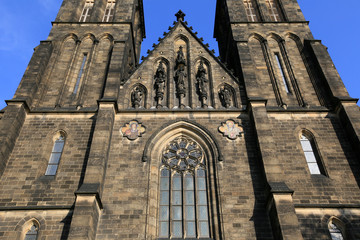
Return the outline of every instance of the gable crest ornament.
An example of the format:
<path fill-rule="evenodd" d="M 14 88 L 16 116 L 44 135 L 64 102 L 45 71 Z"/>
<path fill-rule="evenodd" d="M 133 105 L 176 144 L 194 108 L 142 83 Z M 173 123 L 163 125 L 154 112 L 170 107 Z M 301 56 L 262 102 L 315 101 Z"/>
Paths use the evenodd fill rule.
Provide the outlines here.
<path fill-rule="evenodd" d="M 125 124 L 120 130 L 121 134 L 122 132 L 123 137 L 127 137 L 130 140 L 136 140 L 137 138 L 142 136 L 142 134 L 144 134 L 146 130 L 145 126 L 144 126 L 136 120 L 133 120 L 128 123 Z"/>
<path fill-rule="evenodd" d="M 231 120 L 226 120 L 225 122 L 221 123 L 221 126 L 219 126 L 218 131 L 222 133 L 224 137 L 226 137 L 231 140 L 234 140 L 238 138 L 239 137 L 241 138 L 243 134 L 244 133 L 243 128 L 240 124 L 230 119 Z"/>

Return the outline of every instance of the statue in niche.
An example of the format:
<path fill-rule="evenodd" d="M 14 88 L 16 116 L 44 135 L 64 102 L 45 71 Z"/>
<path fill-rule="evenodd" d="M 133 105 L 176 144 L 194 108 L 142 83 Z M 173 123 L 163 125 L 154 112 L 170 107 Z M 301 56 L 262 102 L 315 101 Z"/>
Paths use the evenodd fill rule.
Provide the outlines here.
<path fill-rule="evenodd" d="M 206 77 L 207 72 L 203 65 L 203 60 L 201 60 L 199 65 L 197 74 L 196 75 L 198 91 L 201 102 L 203 108 L 208 106 L 206 104 L 207 96 L 207 86 L 208 80 Z"/>
<path fill-rule="evenodd" d="M 231 105 L 232 97 L 232 93 L 230 89 L 228 87 L 224 86 L 220 89 L 219 93 L 220 99 L 222 103 L 222 104 L 225 108 L 229 108 Z"/>
<path fill-rule="evenodd" d="M 181 45 L 177 54 L 176 62 L 174 80 L 175 78 L 176 90 L 177 96 L 179 100 L 179 107 L 181 108 L 185 108 L 185 106 L 183 103 L 183 98 L 185 98 L 186 94 L 186 86 L 185 84 L 187 76 L 185 69 L 186 63 L 183 51 L 183 47 Z"/>
<path fill-rule="evenodd" d="M 183 47 L 181 46 L 180 46 L 178 51 L 177 54 L 176 63 L 176 67 L 174 68 L 178 68 L 179 65 L 184 65 L 185 67 L 186 63 L 183 51 Z"/>
<path fill-rule="evenodd" d="M 157 69 L 155 76 L 154 75 L 155 82 L 154 86 L 156 95 L 155 98 L 157 102 L 157 107 L 162 107 L 161 103 L 163 99 L 164 95 L 166 78 L 166 72 L 163 66 L 163 62 L 161 61 Z"/>
<path fill-rule="evenodd" d="M 175 78 L 177 93 L 179 96 L 180 98 L 180 94 L 183 97 L 187 96 L 186 95 L 185 89 L 186 90 L 185 84 L 185 80 L 187 76 L 187 74 L 185 72 L 184 66 L 182 65 L 180 65 L 176 71 L 175 74 Z"/>
<path fill-rule="evenodd" d="M 131 99 L 132 105 L 135 109 L 140 107 L 141 106 L 141 102 L 143 97 L 143 91 L 138 85 L 133 91 L 131 94 Z"/>

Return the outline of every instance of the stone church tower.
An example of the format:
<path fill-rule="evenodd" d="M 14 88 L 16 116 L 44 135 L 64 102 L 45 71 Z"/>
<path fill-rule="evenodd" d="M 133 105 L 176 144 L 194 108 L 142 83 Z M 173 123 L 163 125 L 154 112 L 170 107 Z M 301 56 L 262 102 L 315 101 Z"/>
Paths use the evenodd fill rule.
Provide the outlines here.
<path fill-rule="evenodd" d="M 349 96 L 324 45 L 313 37 L 296 0 L 217 0 L 216 20 L 214 35 L 219 43 L 220 57 L 215 56 L 187 23 L 183 12 L 178 12 L 174 23 L 139 65 L 140 46 L 145 32 L 142 0 L 64 0 L 48 38 L 37 47 L 14 97 L 0 113 L 0 240 L 53 240 L 147 239 L 268 240 L 360 239 L 360 113 L 357 101 Z"/>

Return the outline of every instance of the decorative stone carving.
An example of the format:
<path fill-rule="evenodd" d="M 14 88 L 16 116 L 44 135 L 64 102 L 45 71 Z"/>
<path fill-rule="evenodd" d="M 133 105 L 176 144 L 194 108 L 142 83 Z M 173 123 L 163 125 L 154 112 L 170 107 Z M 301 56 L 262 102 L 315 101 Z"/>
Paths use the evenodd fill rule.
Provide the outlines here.
<path fill-rule="evenodd" d="M 230 90 L 227 86 L 224 86 L 220 89 L 219 94 L 222 105 L 226 108 L 227 108 L 231 107 L 232 97 L 233 97 L 232 94 L 231 88 Z"/>
<path fill-rule="evenodd" d="M 185 108 L 185 106 L 183 103 L 183 98 L 185 98 L 186 94 L 186 86 L 185 84 L 187 76 L 185 69 L 186 63 L 183 51 L 181 50 L 183 49 L 181 45 L 177 54 L 175 72 L 175 76 L 174 76 L 176 87 L 176 93 L 179 100 L 179 107 L 181 108 Z"/>
<path fill-rule="evenodd" d="M 163 66 L 163 62 L 161 61 L 157 69 L 155 76 L 154 75 L 155 82 L 154 86 L 156 95 L 155 98 L 155 99 L 157 103 L 157 108 L 161 108 L 162 107 L 161 103 L 164 97 L 165 85 L 166 79 L 167 77 L 166 72 Z"/>
<path fill-rule="evenodd" d="M 234 140 L 239 136 L 241 137 L 243 133 L 243 127 L 239 125 L 239 124 L 232 120 L 227 120 L 227 121 L 222 123 L 220 127 L 218 129 L 222 134 L 232 140 Z"/>
<path fill-rule="evenodd" d="M 139 108 L 141 105 L 141 103 L 143 96 L 144 93 L 142 88 L 138 86 L 133 90 L 133 92 L 131 94 L 131 98 L 132 106 L 135 108 Z"/>
<path fill-rule="evenodd" d="M 197 86 L 199 97 L 201 101 L 202 107 L 205 108 L 207 107 L 206 102 L 208 95 L 207 90 L 207 86 L 208 80 L 206 77 L 207 72 L 203 65 L 203 61 L 201 59 L 197 74 L 196 75 L 197 82 Z"/>
<path fill-rule="evenodd" d="M 179 137 L 171 142 L 163 152 L 163 163 L 170 168 L 178 171 L 193 170 L 198 166 L 204 166 L 204 156 L 203 151 L 199 145 L 196 142 L 184 137 Z"/>
<path fill-rule="evenodd" d="M 178 51 L 177 53 L 176 64 L 176 68 L 175 66 L 176 70 L 179 66 L 180 65 L 184 65 L 185 67 L 186 63 L 183 51 L 183 47 L 181 46 L 180 46 Z"/>
<path fill-rule="evenodd" d="M 133 120 L 128 123 L 125 124 L 124 127 L 121 128 L 120 131 L 122 133 L 123 137 L 127 137 L 130 140 L 134 140 L 141 136 L 145 133 L 146 129 L 142 124 L 135 120 Z"/>

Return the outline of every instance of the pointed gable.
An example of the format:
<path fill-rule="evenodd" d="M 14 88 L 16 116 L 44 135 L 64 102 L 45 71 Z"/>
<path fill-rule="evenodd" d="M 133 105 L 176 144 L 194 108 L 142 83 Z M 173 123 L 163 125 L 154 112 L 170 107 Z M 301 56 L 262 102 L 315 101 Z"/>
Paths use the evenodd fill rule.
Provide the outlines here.
<path fill-rule="evenodd" d="M 208 44 L 204 44 L 202 38 L 198 38 L 184 20 L 185 14 L 180 11 L 176 15 L 178 21 L 174 22 L 174 26 L 170 28 L 169 33 L 164 33 L 164 37 L 159 39 L 159 43 L 154 45 L 154 49 L 148 52 L 148 56 L 144 58 L 142 62 L 129 78 L 124 80 L 120 90 L 119 101 L 119 109 L 126 110 L 134 109 L 138 110 L 151 109 L 173 110 L 180 109 L 202 109 L 213 110 L 229 108 L 238 108 L 242 105 L 240 88 L 237 80 L 232 73 L 220 61 L 208 48 Z M 179 65 L 179 57 L 183 58 L 182 63 Z"/>

